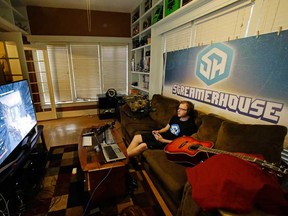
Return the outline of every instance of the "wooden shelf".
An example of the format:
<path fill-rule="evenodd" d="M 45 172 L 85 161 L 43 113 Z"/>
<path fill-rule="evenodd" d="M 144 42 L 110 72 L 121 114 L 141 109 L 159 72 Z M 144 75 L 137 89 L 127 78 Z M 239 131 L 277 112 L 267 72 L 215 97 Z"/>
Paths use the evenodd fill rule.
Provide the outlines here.
<path fill-rule="evenodd" d="M 29 34 L 30 32 L 29 21 L 26 12 L 26 8 L 24 7 L 15 8 L 13 5 L 10 1 L 4 0 L 0 0 L 0 31 L 13 32 L 20 32 L 25 35 Z M 22 27 L 26 29 L 23 29 L 18 26 L 24 26 Z"/>
<path fill-rule="evenodd" d="M 131 27 L 133 46 L 131 50 L 132 57 L 131 62 L 133 62 L 131 66 L 131 83 L 138 83 L 138 86 L 132 85 L 131 86 L 132 89 L 136 89 L 145 93 L 149 93 L 150 74 L 150 57 L 147 61 L 147 57 L 151 56 L 150 50 L 151 46 L 151 29 L 154 23 L 153 22 L 153 17 L 159 7 L 163 7 L 164 3 L 164 0 L 151 0 L 149 8 L 144 5 L 147 3 L 147 0 L 143 0 L 131 15 Z M 162 9 L 162 16 L 159 17 L 164 17 L 164 13 Z M 138 19 L 134 18 L 137 13 Z M 140 45 L 144 43 L 146 45 Z M 148 70 L 149 72 L 143 72 Z"/>
<path fill-rule="evenodd" d="M 135 89 L 148 93 L 149 93 L 149 89 L 144 88 L 142 87 L 131 85 L 132 88 Z"/>
<path fill-rule="evenodd" d="M 30 34 L 17 26 L 13 24 L 1 17 L 0 18 L 0 29 L 2 29 L 8 32 L 20 32 L 25 35 L 26 35 Z"/>

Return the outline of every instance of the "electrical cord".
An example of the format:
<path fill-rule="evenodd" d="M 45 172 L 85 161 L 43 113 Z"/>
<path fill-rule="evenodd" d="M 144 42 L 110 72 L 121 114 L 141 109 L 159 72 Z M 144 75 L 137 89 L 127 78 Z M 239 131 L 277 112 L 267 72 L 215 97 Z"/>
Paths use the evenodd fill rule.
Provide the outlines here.
<path fill-rule="evenodd" d="M 7 202 L 6 200 L 2 194 L 0 192 L 0 203 L 3 199 L 4 205 L 5 208 L 2 210 L 0 210 L 0 213 L 4 216 L 10 216 L 9 207 L 8 208 L 9 200 Z"/>
<path fill-rule="evenodd" d="M 104 182 L 111 172 L 114 167 L 114 163 L 113 165 L 109 170 L 106 175 L 98 184 L 95 188 L 92 194 L 91 195 L 89 200 L 82 215 L 83 216 L 85 216 L 86 212 L 88 209 L 90 203 L 94 195 L 94 194 L 100 185 Z"/>

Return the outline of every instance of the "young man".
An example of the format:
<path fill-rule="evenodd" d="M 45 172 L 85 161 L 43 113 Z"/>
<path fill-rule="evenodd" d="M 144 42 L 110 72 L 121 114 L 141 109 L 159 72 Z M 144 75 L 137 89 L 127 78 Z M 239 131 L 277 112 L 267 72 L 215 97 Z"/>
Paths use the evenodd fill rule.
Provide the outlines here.
<path fill-rule="evenodd" d="M 180 137 L 184 135 L 189 136 L 197 131 L 197 127 L 195 124 L 194 118 L 193 116 L 194 106 L 191 102 L 187 101 L 181 101 L 177 111 L 177 116 L 173 116 L 165 127 L 159 130 L 153 130 L 152 133 L 140 134 L 135 135 L 127 149 L 128 156 L 133 157 L 140 154 L 149 148 L 152 149 L 163 149 L 167 143 L 172 142 L 175 138 Z"/>

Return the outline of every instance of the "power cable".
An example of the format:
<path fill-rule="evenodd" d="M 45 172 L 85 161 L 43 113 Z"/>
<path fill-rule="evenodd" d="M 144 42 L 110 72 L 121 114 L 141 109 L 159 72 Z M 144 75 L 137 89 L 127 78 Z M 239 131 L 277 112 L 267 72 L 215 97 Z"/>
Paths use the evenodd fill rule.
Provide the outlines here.
<path fill-rule="evenodd" d="M 94 194 L 98 188 L 106 179 L 108 177 L 114 166 L 114 163 L 113 165 L 109 170 L 105 177 L 101 180 L 95 188 L 92 194 L 91 195 L 89 200 L 82 215 L 83 216 L 85 216 L 86 212 L 88 209 L 88 207 L 94 195 Z"/>

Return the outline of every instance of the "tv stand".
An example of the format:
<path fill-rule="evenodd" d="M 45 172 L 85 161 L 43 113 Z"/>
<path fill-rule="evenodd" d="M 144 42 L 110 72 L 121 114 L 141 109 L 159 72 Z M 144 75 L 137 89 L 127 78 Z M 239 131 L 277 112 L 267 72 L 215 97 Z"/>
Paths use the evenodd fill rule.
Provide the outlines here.
<path fill-rule="evenodd" d="M 0 168 L 0 193 L 6 201 L 10 201 L 8 207 L 10 212 L 19 213 L 25 210 L 25 204 L 28 199 L 39 191 L 41 183 L 43 176 L 44 178 L 46 161 L 48 153 L 43 133 L 44 126 L 39 124 L 35 130 L 36 136 L 34 132 L 29 135 L 32 137 L 27 137 L 23 144 L 25 145 L 18 157 L 16 158 L 4 167 Z M 41 142 L 37 141 L 41 138 Z"/>

